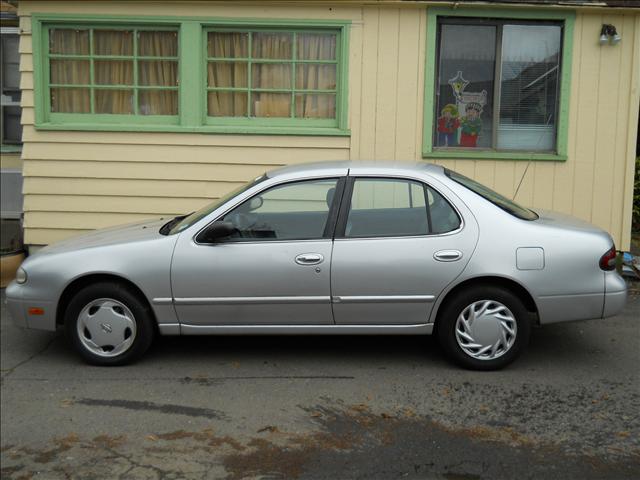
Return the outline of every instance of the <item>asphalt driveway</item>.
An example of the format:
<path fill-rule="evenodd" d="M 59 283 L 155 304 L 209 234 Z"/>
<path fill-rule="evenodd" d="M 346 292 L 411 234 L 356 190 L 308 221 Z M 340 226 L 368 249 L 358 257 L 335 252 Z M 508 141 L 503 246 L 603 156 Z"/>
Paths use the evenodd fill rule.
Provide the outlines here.
<path fill-rule="evenodd" d="M 453 480 L 485 478 L 608 478 L 613 479 L 640 478 L 640 296 L 633 295 L 622 315 L 606 320 L 556 325 L 534 330 L 529 350 L 512 366 L 501 372 L 477 373 L 461 370 L 448 363 L 432 337 L 245 337 L 161 338 L 142 361 L 130 367 L 102 368 L 85 366 L 67 345 L 63 334 L 23 331 L 13 326 L 3 304 L 1 318 L 1 478 L 66 478 L 201 479 L 288 478 L 336 479 L 439 478 Z"/>

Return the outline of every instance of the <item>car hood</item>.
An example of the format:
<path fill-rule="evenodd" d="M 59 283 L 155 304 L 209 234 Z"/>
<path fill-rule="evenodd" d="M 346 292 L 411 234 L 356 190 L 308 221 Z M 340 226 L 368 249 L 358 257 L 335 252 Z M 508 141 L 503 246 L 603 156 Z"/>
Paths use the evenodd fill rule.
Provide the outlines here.
<path fill-rule="evenodd" d="M 607 232 L 600 228 L 586 221 L 569 215 L 547 210 L 542 210 L 536 209 L 535 212 L 541 217 L 535 222 L 548 227 L 553 227 L 564 230 L 580 231 L 599 234 L 609 236 Z"/>
<path fill-rule="evenodd" d="M 37 252 L 38 255 L 44 255 L 97 247 L 143 241 L 161 237 L 159 230 L 170 219 L 163 217 L 145 221 L 113 227 L 96 230 L 92 232 L 61 241 L 45 247 Z"/>

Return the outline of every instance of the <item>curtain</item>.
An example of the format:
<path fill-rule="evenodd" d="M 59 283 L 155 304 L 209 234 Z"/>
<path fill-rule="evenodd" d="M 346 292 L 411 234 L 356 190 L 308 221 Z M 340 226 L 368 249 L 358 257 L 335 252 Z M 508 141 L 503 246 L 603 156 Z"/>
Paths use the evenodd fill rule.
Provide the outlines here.
<path fill-rule="evenodd" d="M 337 64 L 323 64 L 303 63 L 296 66 L 296 89 L 313 90 L 325 90 L 336 89 Z M 297 40 L 298 59 L 307 60 L 336 60 L 336 36 L 324 34 L 299 34 Z M 335 118 L 336 98 L 335 94 L 304 94 L 296 94 L 296 117 L 303 118 Z"/>

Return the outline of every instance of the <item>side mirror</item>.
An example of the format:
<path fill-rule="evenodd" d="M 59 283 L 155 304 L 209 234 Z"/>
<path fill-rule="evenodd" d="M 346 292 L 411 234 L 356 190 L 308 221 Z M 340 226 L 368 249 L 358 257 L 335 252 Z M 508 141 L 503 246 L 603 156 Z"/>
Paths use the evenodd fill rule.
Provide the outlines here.
<path fill-rule="evenodd" d="M 219 240 L 228 237 L 233 234 L 237 230 L 235 226 L 230 222 L 218 221 L 209 226 L 206 230 L 201 233 L 197 239 L 199 243 L 214 243 Z"/>

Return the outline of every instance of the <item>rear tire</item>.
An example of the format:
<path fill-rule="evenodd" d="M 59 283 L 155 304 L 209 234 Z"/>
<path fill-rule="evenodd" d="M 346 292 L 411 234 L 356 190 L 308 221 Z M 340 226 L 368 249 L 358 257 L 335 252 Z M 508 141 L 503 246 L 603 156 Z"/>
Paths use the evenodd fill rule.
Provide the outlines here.
<path fill-rule="evenodd" d="M 115 282 L 100 282 L 85 287 L 74 295 L 66 308 L 64 320 L 66 334 L 73 346 L 87 363 L 100 366 L 112 366 L 129 364 L 141 357 L 147 350 L 153 341 L 154 335 L 153 315 L 149 307 L 138 294 L 126 286 Z"/>
<path fill-rule="evenodd" d="M 520 299 L 509 290 L 493 286 L 477 286 L 461 292 L 444 305 L 436 327 L 436 333 L 441 346 L 453 361 L 466 368 L 476 370 L 494 370 L 503 368 L 515 360 L 529 343 L 531 326 L 528 312 Z"/>

